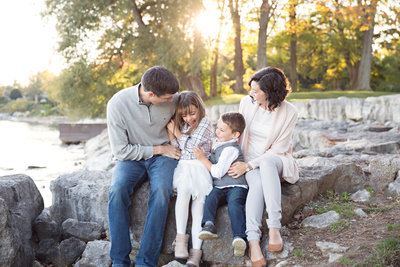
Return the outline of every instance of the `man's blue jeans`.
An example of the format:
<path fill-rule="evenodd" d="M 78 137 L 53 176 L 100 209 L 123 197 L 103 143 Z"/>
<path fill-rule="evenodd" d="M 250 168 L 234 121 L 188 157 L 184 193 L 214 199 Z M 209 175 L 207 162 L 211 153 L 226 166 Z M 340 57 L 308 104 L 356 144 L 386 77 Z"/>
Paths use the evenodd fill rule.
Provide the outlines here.
<path fill-rule="evenodd" d="M 228 211 L 230 218 L 233 235 L 233 237 L 240 237 L 246 240 L 246 233 L 245 204 L 248 190 L 244 188 L 240 187 L 230 187 L 221 189 L 214 187 L 210 193 L 206 198 L 204 207 L 204 211 L 202 223 L 202 227 L 208 221 L 215 223 L 215 221 L 217 210 L 221 205 L 228 203 Z"/>
<path fill-rule="evenodd" d="M 136 266 L 157 266 L 163 239 L 170 198 L 172 190 L 173 173 L 178 161 L 169 157 L 161 156 L 155 156 L 149 159 L 137 161 L 119 161 L 116 166 L 113 175 L 109 193 L 108 214 L 109 226 L 111 237 L 111 245 L 110 256 L 113 262 L 113 266 L 129 267 L 131 262 L 129 256 L 131 249 L 131 245 L 129 231 L 129 224 L 130 220 L 129 207 L 131 203 L 130 198 L 136 188 L 148 178 L 149 178 L 151 189 L 150 188 L 146 222 L 140 246 L 139 252 L 136 257 Z"/>

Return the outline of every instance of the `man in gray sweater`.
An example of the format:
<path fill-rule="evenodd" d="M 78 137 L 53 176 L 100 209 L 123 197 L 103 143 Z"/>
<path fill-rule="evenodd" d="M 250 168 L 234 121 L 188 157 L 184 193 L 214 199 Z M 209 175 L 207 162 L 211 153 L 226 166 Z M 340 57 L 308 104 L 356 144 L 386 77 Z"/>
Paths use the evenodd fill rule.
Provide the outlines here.
<path fill-rule="evenodd" d="M 109 101 L 107 107 L 107 120 L 109 137 L 112 151 L 118 162 L 113 173 L 109 195 L 108 216 L 111 239 L 110 256 L 113 262 L 113 266 L 124 267 L 129 267 L 131 263 L 129 256 L 131 249 L 129 226 L 130 217 L 129 212 L 130 198 L 136 188 L 148 178 L 151 186 L 145 227 L 136 260 L 136 266 L 157 266 L 162 244 L 170 197 L 172 192 L 173 173 L 180 155 L 180 150 L 173 146 L 169 145 L 169 141 L 166 126 L 175 111 L 175 106 L 178 95 L 179 83 L 176 77 L 166 68 L 156 65 L 145 72 L 139 84 L 119 91 Z"/>

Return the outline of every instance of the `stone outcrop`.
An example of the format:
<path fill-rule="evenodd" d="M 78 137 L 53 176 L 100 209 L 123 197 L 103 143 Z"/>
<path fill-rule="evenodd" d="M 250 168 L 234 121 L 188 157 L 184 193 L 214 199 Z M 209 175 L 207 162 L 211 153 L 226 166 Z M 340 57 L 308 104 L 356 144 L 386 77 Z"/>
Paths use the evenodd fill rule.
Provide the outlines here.
<path fill-rule="evenodd" d="M 397 95 L 392 95 L 376 97 L 369 97 L 365 99 L 357 98 L 340 97 L 333 99 L 327 99 L 303 101 L 295 101 L 291 102 L 296 106 L 299 112 L 299 118 L 321 120 L 330 120 L 377 121 L 381 123 L 392 122 L 396 124 L 400 124 L 400 96 L 399 94 Z M 208 116 L 214 121 L 218 119 L 221 114 L 232 111 L 237 111 L 239 107 L 239 104 L 232 104 L 228 105 L 223 105 L 207 107 L 206 111 Z"/>
<path fill-rule="evenodd" d="M 282 183 L 282 223 L 287 223 L 295 212 L 305 204 L 327 190 L 332 190 L 338 193 L 346 192 L 351 193 L 370 187 L 375 190 L 380 190 L 385 188 L 394 181 L 400 166 L 398 154 L 400 153 L 400 134 L 397 126 L 393 123 L 382 124 L 370 121 L 357 121 L 353 116 L 353 120 L 337 121 L 333 120 L 325 121 L 300 119 L 295 129 L 294 138 L 295 157 L 300 169 L 300 180 L 294 185 Z M 55 201 L 52 209 L 56 217 L 65 214 L 59 221 L 69 218 L 86 221 L 95 221 L 107 229 L 108 225 L 106 213 L 108 189 L 112 168 L 116 162 L 112 162 L 106 130 L 101 135 L 91 140 L 91 144 L 86 149 L 88 153 L 95 155 L 92 160 L 98 163 L 91 165 L 96 167 L 86 166 L 88 170 L 62 176 L 52 184 Z M 226 206 L 220 208 L 217 216 L 216 225 L 220 238 L 213 241 L 205 241 L 203 247 L 203 260 L 215 263 L 226 263 L 242 265 L 248 264 L 248 258 L 240 259 L 233 257 L 231 245 L 232 235 Z M 131 240 L 133 248 L 131 257 L 133 259 L 137 251 L 143 230 L 147 207 L 149 185 L 147 181 L 136 192 L 131 201 L 135 203 L 131 209 Z M 162 253 L 170 255 L 174 252 L 171 244 L 175 236 L 175 223 L 174 212 L 175 198 L 170 201 L 170 209 Z M 354 100 L 348 107 L 342 106 L 350 115 L 364 100 Z M 265 224 L 266 214 L 264 214 L 262 232 L 268 232 Z M 333 109 L 335 105 L 328 105 L 328 109 Z M 190 233 L 190 221 L 187 228 Z M 233 105 L 228 108 L 233 111 Z M 92 169 L 101 171 L 88 171 Z M 363 112 L 358 112 L 361 117 Z M 267 239 L 264 235 L 263 242 Z M 335 107 L 339 110 L 343 108 Z M 89 200 L 89 196 L 94 199 Z"/>
<path fill-rule="evenodd" d="M 399 105 L 400 95 L 384 97 L 361 99 L 344 98 L 313 101 L 295 102 L 301 117 L 296 125 L 293 142 L 296 160 L 300 170 L 300 180 L 295 184 L 282 183 L 282 224 L 288 223 L 293 214 L 314 198 L 327 190 L 352 193 L 370 187 L 374 190 L 387 190 L 391 193 L 398 194 L 400 186 L 400 158 Z M 107 212 L 108 194 L 112 170 L 115 165 L 109 145 L 107 130 L 86 143 L 85 150 L 88 158 L 85 170 L 63 175 L 52 182 L 53 204 L 50 208 L 43 211 L 43 201 L 31 178 L 23 175 L 0 177 L 0 266 L 30 266 L 34 261 L 34 257 L 44 263 L 52 263 L 58 266 L 73 264 L 80 266 L 101 266 L 96 261 L 96 251 L 101 251 L 101 261 L 105 267 L 109 265 L 108 251 L 110 245 L 109 241 L 95 240 L 105 237 L 98 233 L 105 229 L 109 240 Z M 250 264 L 248 257 L 235 258 L 231 247 L 232 235 L 227 207 L 223 206 L 219 210 L 216 221 L 219 239 L 203 243 L 203 260 L 212 264 L 222 263 L 243 266 Z M 148 196 L 150 185 L 147 181 L 136 190 L 131 200 L 131 226 L 132 260 L 138 251 L 146 217 Z M 160 261 L 168 263 L 171 259 L 173 252 L 172 243 L 176 235 L 175 224 L 175 196 L 171 200 Z M 239 105 L 216 106 L 207 110 L 208 116 L 216 120 L 222 112 L 237 111 Z M 93 230 L 93 236 L 83 236 L 79 230 L 83 224 Z M 286 241 L 283 255 L 272 255 L 278 257 L 283 257 L 293 249 Z M 268 215 L 264 213 L 262 232 L 267 232 L 265 221 Z M 330 262 L 336 261 L 338 253 L 330 253 Z M 264 235 L 262 241 L 264 248 L 268 237 Z M 86 250 L 81 260 L 75 263 L 84 250 Z M 187 232 L 190 232 L 191 223 L 189 218 Z M 356 214 L 365 215 L 362 210 Z M 63 227 L 64 234 L 60 235 Z"/>
<path fill-rule="evenodd" d="M 0 266 L 31 266 L 34 259 L 34 244 L 32 236 L 32 224 L 36 217 L 40 214 L 44 207 L 43 199 L 39 191 L 33 181 L 30 177 L 22 174 L 18 174 L 0 177 Z"/>

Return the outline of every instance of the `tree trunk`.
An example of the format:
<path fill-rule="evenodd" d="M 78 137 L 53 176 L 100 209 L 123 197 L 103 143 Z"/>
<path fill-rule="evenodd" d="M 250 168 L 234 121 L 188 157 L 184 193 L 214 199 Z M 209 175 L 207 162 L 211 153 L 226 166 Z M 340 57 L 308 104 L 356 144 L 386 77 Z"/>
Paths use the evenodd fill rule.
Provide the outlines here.
<path fill-rule="evenodd" d="M 140 30 L 140 31 L 144 31 L 146 29 L 146 25 L 144 23 L 142 19 L 141 11 L 138 7 L 135 0 L 132 0 L 132 11 L 134 15 L 134 18 L 137 23 Z"/>
<path fill-rule="evenodd" d="M 350 60 L 346 59 L 346 63 L 350 78 L 350 88 L 351 90 L 355 90 L 358 77 L 358 74 L 359 62 L 351 63 Z"/>
<path fill-rule="evenodd" d="M 200 30 L 196 27 L 194 34 L 193 45 L 193 49 L 190 60 L 190 72 L 188 76 L 188 82 L 189 90 L 194 91 L 200 95 L 202 99 L 207 99 L 208 97 L 205 90 L 201 77 L 202 77 L 202 69 L 203 49 L 203 45 L 202 38 Z"/>
<path fill-rule="evenodd" d="M 297 44 L 296 31 L 296 9 L 297 1 L 291 1 L 290 8 L 290 30 L 289 28 L 290 36 L 290 79 L 292 91 L 295 92 L 297 91 L 297 83 L 298 77 L 296 68 L 297 64 L 297 57 L 296 48 Z"/>
<path fill-rule="evenodd" d="M 219 49 L 216 47 L 214 50 L 214 59 L 213 64 L 211 69 L 210 86 L 210 95 L 211 97 L 215 97 L 217 94 L 217 77 L 218 65 Z"/>
<path fill-rule="evenodd" d="M 185 75 L 180 77 L 180 82 L 181 84 L 186 90 L 195 92 L 204 100 L 208 99 L 208 97 L 205 91 L 203 83 L 200 77 L 195 77 L 187 75 Z"/>
<path fill-rule="evenodd" d="M 234 93 L 247 93 L 244 89 L 243 82 L 243 76 L 245 71 L 244 68 L 242 52 L 241 41 L 241 29 L 239 9 L 239 5 L 238 0 L 229 0 L 229 3 L 232 19 L 235 35 L 234 43 L 235 43 L 234 67 L 235 78 L 236 82 L 234 86 Z"/>
<path fill-rule="evenodd" d="M 218 5 L 220 9 L 221 13 L 220 15 L 219 28 L 217 37 L 213 53 L 213 63 L 211 68 L 210 81 L 210 96 L 214 98 L 217 94 L 218 89 L 217 82 L 218 63 L 219 53 L 219 46 L 222 27 L 224 16 L 223 16 L 225 4 L 225 0 L 222 0 L 222 6 L 219 6 L 220 2 L 218 0 Z"/>
<path fill-rule="evenodd" d="M 267 58 L 266 54 L 267 46 L 267 31 L 269 19 L 270 19 L 269 14 L 270 7 L 268 1 L 269 0 L 263 0 L 260 9 L 259 31 L 258 36 L 257 57 L 257 68 L 258 70 L 263 68 L 267 66 Z"/>
<path fill-rule="evenodd" d="M 366 15 L 370 22 L 370 29 L 363 31 L 362 40 L 362 47 L 360 63 L 359 65 L 357 78 L 354 89 L 357 90 L 371 90 L 370 83 L 371 66 L 372 58 L 372 46 L 374 26 L 375 24 L 374 22 L 376 6 L 376 2 L 372 1 L 371 6 L 372 4 L 372 13 Z"/>

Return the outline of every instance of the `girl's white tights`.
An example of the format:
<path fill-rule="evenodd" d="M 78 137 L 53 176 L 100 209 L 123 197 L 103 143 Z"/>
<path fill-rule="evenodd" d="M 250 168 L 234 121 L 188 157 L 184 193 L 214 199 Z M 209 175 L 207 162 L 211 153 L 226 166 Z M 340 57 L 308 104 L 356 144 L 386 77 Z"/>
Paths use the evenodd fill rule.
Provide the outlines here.
<path fill-rule="evenodd" d="M 190 201 L 192 196 L 190 191 L 182 186 L 177 188 L 177 196 L 175 210 L 175 214 L 177 230 L 177 234 L 186 234 L 186 230 L 188 218 L 189 206 Z M 201 230 L 201 223 L 202 219 L 205 200 L 205 196 L 200 196 L 192 200 L 191 210 L 192 216 L 192 227 L 191 231 L 192 241 L 192 245 L 194 249 L 201 249 L 202 241 L 198 237 L 198 235 Z"/>

